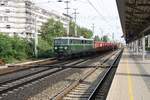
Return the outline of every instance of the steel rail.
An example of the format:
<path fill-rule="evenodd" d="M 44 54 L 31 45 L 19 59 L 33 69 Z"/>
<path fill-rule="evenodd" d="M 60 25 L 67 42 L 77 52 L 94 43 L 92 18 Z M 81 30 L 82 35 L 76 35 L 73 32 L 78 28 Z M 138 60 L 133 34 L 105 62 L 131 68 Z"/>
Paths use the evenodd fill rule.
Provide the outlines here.
<path fill-rule="evenodd" d="M 62 68 L 58 67 L 60 68 L 55 68 L 48 70 L 41 71 L 31 75 L 24 76 L 23 78 L 19 78 L 19 80 L 15 79 L 15 81 L 11 80 L 12 81 L 5 82 L 5 84 L 1 84 L 0 89 L 1 87 L 0 91 L 0 95 L 1 95 L 8 92 L 9 91 L 11 91 L 15 89 L 25 85 L 29 83 L 33 82 L 48 76 L 56 73 L 57 72 L 65 70 L 63 69 L 72 68 L 69 66 L 67 66 Z M 73 64 L 74 65 L 84 62 L 92 57 L 89 57 L 89 58 L 79 61 Z M 66 64 L 66 62 L 65 62 L 61 64 Z"/>
<path fill-rule="evenodd" d="M 123 51 L 122 49 L 119 54 L 115 57 L 115 59 L 108 69 L 99 82 L 91 94 L 87 100 L 94 100 L 95 97 L 97 92 L 98 92 L 99 88 L 106 78 L 107 75 L 109 74 L 115 63 L 115 61 L 116 63 L 118 59 L 121 55 Z"/>
<path fill-rule="evenodd" d="M 74 88 L 77 86 L 79 86 L 77 85 L 81 83 L 79 82 L 81 82 L 89 76 L 100 66 L 102 66 L 102 64 L 108 61 L 112 56 L 116 54 L 116 52 L 115 52 L 110 55 L 108 56 L 110 57 L 106 57 L 106 58 L 102 60 L 101 64 L 96 66 L 95 69 L 91 70 L 90 71 L 86 73 L 87 74 L 83 76 L 83 77 L 72 83 L 68 86 L 52 97 L 51 96 L 50 100 L 60 100 Z M 102 58 L 103 58 L 106 56 L 104 55 Z"/>
<path fill-rule="evenodd" d="M 26 70 L 28 70 L 32 68 L 39 67 L 43 65 L 46 65 L 44 64 L 40 64 L 42 65 L 36 64 L 37 65 L 29 64 L 26 65 L 18 65 L 14 66 L 16 65 L 10 66 L 10 68 L 14 67 L 17 69 L 13 70 L 15 69 L 6 69 L 9 70 L 3 73 L 0 73 L 0 76 L 2 76 L 13 73 L 20 72 Z M 52 61 L 48 64 L 50 64 L 58 63 L 58 60 L 57 62 L 54 58 L 54 60 L 49 60 Z M 16 68 L 17 66 L 18 68 Z"/>

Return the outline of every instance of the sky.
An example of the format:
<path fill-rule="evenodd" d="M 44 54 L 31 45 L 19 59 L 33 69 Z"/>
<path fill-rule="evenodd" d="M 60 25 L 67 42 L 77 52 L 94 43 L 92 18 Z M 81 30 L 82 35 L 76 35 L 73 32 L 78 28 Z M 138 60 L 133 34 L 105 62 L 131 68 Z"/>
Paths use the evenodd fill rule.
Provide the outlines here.
<path fill-rule="evenodd" d="M 85 27 L 92 30 L 93 23 L 95 27 L 94 30 L 94 35 L 102 36 L 104 35 L 108 35 L 111 39 L 112 35 L 113 34 L 114 34 L 114 38 L 116 41 L 120 41 L 124 42 L 124 39 L 122 38 L 121 37 L 123 33 L 122 32 L 120 21 L 118 13 L 116 4 L 116 0 L 68 0 L 70 1 L 69 6 L 69 16 L 70 14 L 73 18 L 74 9 L 77 9 L 77 11 L 79 14 L 77 16 L 77 24 L 81 26 Z M 53 10 L 54 10 L 61 13 L 66 13 L 66 4 L 63 2 L 58 2 L 58 0 L 33 0 L 37 6 L 41 6 L 40 7 L 50 11 Z M 67 0 L 63 0 L 61 1 L 65 1 Z"/>

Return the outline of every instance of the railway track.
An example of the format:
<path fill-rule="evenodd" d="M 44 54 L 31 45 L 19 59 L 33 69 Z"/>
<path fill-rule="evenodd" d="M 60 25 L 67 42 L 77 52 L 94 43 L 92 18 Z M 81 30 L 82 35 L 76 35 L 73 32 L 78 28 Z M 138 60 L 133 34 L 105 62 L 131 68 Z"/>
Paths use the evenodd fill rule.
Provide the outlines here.
<path fill-rule="evenodd" d="M 87 60 L 91 58 L 90 56 L 89 58 L 77 60 L 70 60 L 63 62 L 58 63 L 49 65 L 36 65 L 36 68 L 35 66 L 29 69 L 21 70 L 23 71 L 20 71 L 16 72 L 20 74 L 14 76 L 13 78 L 11 75 L 12 74 L 6 74 L 8 75 L 7 78 L 2 78 L 2 75 L 0 78 L 0 100 L 2 97 L 2 99 L 6 96 L 11 92 L 14 90 L 18 89 L 19 87 L 23 87 L 24 85 L 31 84 L 33 82 L 41 79 L 51 75 L 57 72 L 62 71 L 68 68 L 70 68 L 70 66 L 74 66 L 80 63 L 86 62 Z M 6 77 L 6 75 L 4 75 L 5 77 Z M 10 76 L 12 78 L 9 78 Z"/>
<path fill-rule="evenodd" d="M 123 50 L 122 50 L 119 55 L 116 56 L 113 62 L 110 66 L 106 71 L 99 82 L 98 83 L 94 89 L 94 90 L 90 95 L 88 99 L 89 100 L 105 100 L 106 98 L 111 84 L 116 71 L 118 65 L 120 60 L 121 56 Z"/>
<path fill-rule="evenodd" d="M 97 66 L 91 70 L 90 71 L 85 74 L 87 75 L 82 76 L 82 78 L 73 83 L 54 96 L 51 98 L 49 99 L 52 100 L 63 100 L 61 99 L 68 100 L 94 100 L 96 96 L 98 99 L 98 100 L 103 97 L 106 97 L 106 93 L 104 93 L 104 89 L 105 91 L 107 87 L 108 89 L 108 86 L 103 87 L 101 90 L 103 92 L 96 92 L 98 88 L 99 87 L 100 87 L 102 83 L 111 71 L 110 71 L 113 67 L 114 65 L 121 53 L 121 51 L 117 51 L 119 52 L 116 52 L 106 57 L 104 57 L 100 62 L 102 63 L 98 63 L 94 66 Z M 108 66 L 105 65 L 108 65 L 104 63 L 109 62 L 109 64 L 111 60 L 111 64 Z M 104 67 L 106 68 L 102 68 L 98 66 L 106 66 Z M 100 100 L 104 100 L 106 99 L 102 99 Z M 97 96 L 94 95 L 98 94 L 97 95 Z M 100 94 L 101 96 L 101 97 L 99 96 Z M 109 78 L 108 80 L 110 80 Z M 107 82 L 106 84 L 108 84 Z"/>
<path fill-rule="evenodd" d="M 46 61 L 35 62 L 30 64 L 25 64 L 21 65 L 19 64 L 9 65 L 7 69 L 4 69 L 0 70 L 0 76 L 1 76 L 13 73 L 25 71 L 23 70 L 29 70 L 33 68 L 40 67 L 57 67 L 66 63 L 67 62 L 68 64 L 69 60 L 70 62 L 73 61 L 78 60 L 76 59 L 67 60 L 59 61 L 57 59 L 53 58 L 50 59 Z"/>
<path fill-rule="evenodd" d="M 45 65 L 58 63 L 59 62 L 55 59 L 53 58 L 51 59 L 46 61 L 35 63 L 29 64 L 19 65 L 13 64 L 15 65 L 8 65 L 8 67 L 9 68 L 0 70 L 0 76 L 1 76 L 13 73 L 20 72 L 26 70 L 28 70 L 34 68 L 42 66 L 40 65 Z"/>

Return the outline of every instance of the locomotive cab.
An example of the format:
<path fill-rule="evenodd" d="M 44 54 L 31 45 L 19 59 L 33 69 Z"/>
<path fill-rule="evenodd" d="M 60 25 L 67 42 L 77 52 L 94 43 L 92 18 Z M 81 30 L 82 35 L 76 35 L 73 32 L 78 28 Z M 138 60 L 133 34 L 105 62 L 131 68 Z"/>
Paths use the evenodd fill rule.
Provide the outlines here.
<path fill-rule="evenodd" d="M 66 56 L 67 54 L 68 48 L 69 50 L 68 44 L 69 46 L 69 40 L 64 38 L 59 37 L 61 38 L 55 38 L 54 41 L 54 52 L 57 57 L 62 56 Z"/>

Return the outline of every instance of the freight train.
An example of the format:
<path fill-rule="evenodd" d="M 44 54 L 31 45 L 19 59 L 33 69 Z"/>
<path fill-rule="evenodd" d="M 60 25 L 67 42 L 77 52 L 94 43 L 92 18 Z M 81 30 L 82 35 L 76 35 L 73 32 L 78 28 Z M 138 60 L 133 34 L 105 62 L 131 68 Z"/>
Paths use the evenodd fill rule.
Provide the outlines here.
<path fill-rule="evenodd" d="M 115 44 L 103 42 L 95 41 L 93 39 L 89 39 L 81 37 L 80 38 L 78 37 L 58 37 L 54 39 L 54 52 L 57 58 L 68 57 L 78 56 L 90 54 L 94 53 L 98 52 L 96 53 L 100 52 L 109 51 L 117 48 L 117 46 Z"/>

